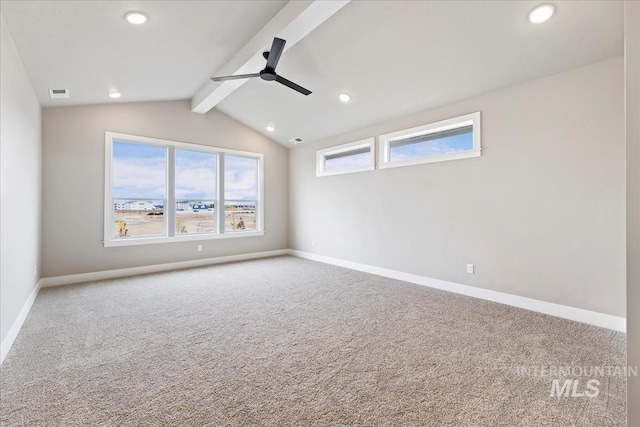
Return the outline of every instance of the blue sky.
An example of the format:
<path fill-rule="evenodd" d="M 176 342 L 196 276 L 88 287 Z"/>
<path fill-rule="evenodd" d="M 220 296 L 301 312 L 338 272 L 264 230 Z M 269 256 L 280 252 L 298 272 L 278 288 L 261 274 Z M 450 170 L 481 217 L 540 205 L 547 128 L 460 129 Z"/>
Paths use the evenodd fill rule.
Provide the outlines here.
<path fill-rule="evenodd" d="M 165 181 L 166 153 L 165 148 L 148 145 L 113 141 L 113 196 L 118 199 L 137 198 L 163 199 L 165 194 Z M 176 199 L 203 200 L 215 200 L 216 184 L 216 154 L 176 149 Z M 257 192 L 257 159 L 227 155 L 225 159 L 225 195 L 228 200 L 255 200 Z"/>
<path fill-rule="evenodd" d="M 367 152 L 349 156 L 330 159 L 325 161 L 325 169 L 328 171 L 366 166 L 371 164 L 371 152 Z"/>
<path fill-rule="evenodd" d="M 446 154 L 454 152 L 465 151 L 473 149 L 473 138 L 472 131 L 468 133 L 429 141 L 415 143 L 397 147 L 391 147 L 390 152 L 391 161 L 395 161 Z M 370 164 L 371 160 L 371 153 L 362 153 L 360 154 L 327 160 L 324 164 L 327 171 L 342 169 L 360 167 Z"/>
<path fill-rule="evenodd" d="M 166 152 L 165 148 L 148 145 L 125 143 L 114 141 L 113 146 L 113 196 L 120 199 L 133 198 L 148 198 L 163 199 L 165 194 L 165 180 Z"/>
<path fill-rule="evenodd" d="M 410 159 L 418 157 L 441 155 L 454 152 L 465 151 L 473 149 L 473 137 L 472 132 L 462 134 L 434 140 L 422 142 L 396 147 L 391 146 L 390 153 L 390 160 L 394 161 Z"/>
<path fill-rule="evenodd" d="M 237 156 L 225 155 L 225 200 L 256 200 L 257 196 L 257 181 L 258 183 L 257 170 L 258 160 L 254 158 L 243 157 Z"/>
<path fill-rule="evenodd" d="M 216 197 L 216 155 L 212 153 L 199 152 L 176 149 L 176 168 L 175 172 L 176 200 L 185 199 L 192 199 L 214 201 Z"/>

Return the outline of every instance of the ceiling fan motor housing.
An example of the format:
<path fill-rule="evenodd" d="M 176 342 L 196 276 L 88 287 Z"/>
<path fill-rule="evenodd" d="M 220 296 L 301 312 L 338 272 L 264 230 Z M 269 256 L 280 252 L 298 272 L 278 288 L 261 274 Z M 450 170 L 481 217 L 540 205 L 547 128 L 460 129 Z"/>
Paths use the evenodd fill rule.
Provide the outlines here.
<path fill-rule="evenodd" d="M 273 69 L 265 68 L 264 70 L 260 71 L 260 78 L 267 81 L 273 81 L 276 79 L 277 75 Z"/>

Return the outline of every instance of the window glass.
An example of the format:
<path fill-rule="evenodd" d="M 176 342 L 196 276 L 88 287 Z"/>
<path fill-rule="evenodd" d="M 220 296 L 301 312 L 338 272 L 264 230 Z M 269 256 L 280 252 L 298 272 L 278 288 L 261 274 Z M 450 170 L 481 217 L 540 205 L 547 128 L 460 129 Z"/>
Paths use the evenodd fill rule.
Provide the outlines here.
<path fill-rule="evenodd" d="M 374 137 L 330 147 L 316 151 L 316 176 L 324 176 L 358 172 L 372 170 L 375 168 L 373 143 L 374 145 Z"/>
<path fill-rule="evenodd" d="M 379 162 L 377 167 L 382 169 L 408 166 L 453 160 L 469 159 L 481 156 L 481 112 L 472 113 L 382 135 L 378 137 Z"/>
<path fill-rule="evenodd" d="M 164 203 L 166 187 L 166 148 L 147 144 L 139 144 L 122 141 L 113 141 L 112 178 L 113 209 L 112 214 L 114 227 L 113 236 L 117 239 L 132 237 L 159 236 L 165 235 Z"/>
<path fill-rule="evenodd" d="M 466 126 L 460 128 L 427 134 L 401 140 L 390 142 L 389 147 L 389 161 L 395 161 L 442 155 L 459 152 L 473 150 L 473 126 Z"/>
<path fill-rule="evenodd" d="M 237 156 L 229 155 L 225 155 L 225 200 L 256 200 L 257 196 L 258 178 L 258 159 L 250 157 Z"/>
<path fill-rule="evenodd" d="M 165 199 L 166 147 L 120 141 L 114 141 L 113 146 L 112 175 L 112 195 L 117 198 L 124 198 L 128 197 Z"/>
<path fill-rule="evenodd" d="M 176 234 L 208 233 L 215 232 L 216 228 L 215 202 L 216 198 L 217 153 L 175 149 L 175 162 Z"/>
<path fill-rule="evenodd" d="M 239 231 L 254 230 L 257 228 L 256 219 L 256 204 L 258 193 L 258 159 L 249 157 L 225 155 L 225 231 Z"/>
<path fill-rule="evenodd" d="M 372 163 L 371 155 L 372 155 L 370 146 L 358 149 L 341 153 L 325 155 L 325 171 L 331 171 L 356 168 L 368 166 Z"/>

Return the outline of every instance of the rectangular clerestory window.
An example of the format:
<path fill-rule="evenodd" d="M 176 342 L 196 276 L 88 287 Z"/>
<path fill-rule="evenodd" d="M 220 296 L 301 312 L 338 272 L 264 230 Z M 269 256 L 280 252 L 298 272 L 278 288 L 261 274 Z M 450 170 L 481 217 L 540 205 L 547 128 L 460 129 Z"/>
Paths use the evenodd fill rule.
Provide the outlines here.
<path fill-rule="evenodd" d="M 366 171 L 375 169 L 374 142 L 374 138 L 368 138 L 366 139 L 353 142 L 316 151 L 316 176 L 323 176 Z"/>
<path fill-rule="evenodd" d="M 383 168 L 414 165 L 419 164 L 479 157 L 481 153 L 481 143 L 480 112 L 470 114 L 378 136 L 379 149 L 380 157 L 378 167 Z"/>

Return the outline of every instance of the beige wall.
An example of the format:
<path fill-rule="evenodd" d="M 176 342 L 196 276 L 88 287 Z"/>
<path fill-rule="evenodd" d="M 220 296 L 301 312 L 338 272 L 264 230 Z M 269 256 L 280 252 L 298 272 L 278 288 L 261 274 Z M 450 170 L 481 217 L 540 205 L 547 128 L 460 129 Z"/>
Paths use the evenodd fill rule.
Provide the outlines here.
<path fill-rule="evenodd" d="M 640 366 L 640 3 L 628 1 L 625 4 L 625 57 L 627 156 L 627 299 L 627 309 L 628 365 L 633 366 Z M 640 378 L 630 376 L 628 384 L 628 426 L 640 426 L 640 407 L 630 402 L 640 402 Z"/>
<path fill-rule="evenodd" d="M 49 108 L 43 109 L 43 240 L 42 245 L 43 277 L 48 277 L 239 254 L 287 248 L 288 243 L 287 214 L 288 198 L 287 149 L 216 110 L 204 115 L 190 112 L 190 102 L 178 101 Z M 103 247 L 104 170 L 104 131 L 110 131 L 255 152 L 264 153 L 265 199 L 265 236 L 108 248 Z M 197 252 L 197 244 L 203 244 L 203 252 Z"/>
<path fill-rule="evenodd" d="M 374 126 L 290 151 L 290 246 L 295 249 L 502 292 L 625 317 L 625 178 L 623 58 L 619 57 Z M 476 111 L 482 111 L 483 156 L 479 158 L 315 178 L 315 150 Z M 476 274 L 466 274 L 466 263 L 475 263 Z"/>
<path fill-rule="evenodd" d="M 41 130 L 41 109 L 24 66 L 3 18 L 0 18 L 0 66 L 1 72 L 0 95 L 0 186 L 0 334 L 3 342 L 25 303 L 35 287 L 40 276 L 40 237 L 41 193 L 41 157 L 42 153 Z"/>

